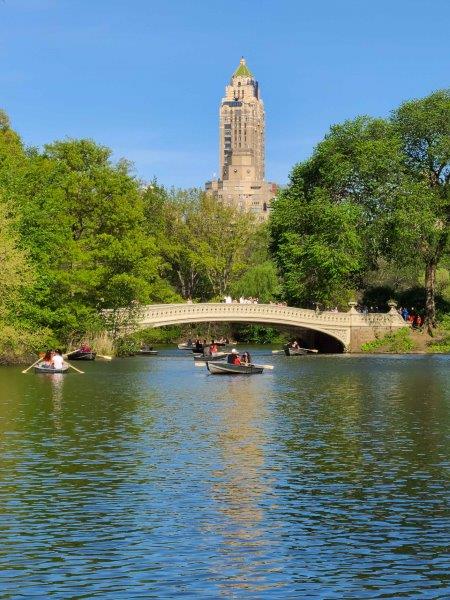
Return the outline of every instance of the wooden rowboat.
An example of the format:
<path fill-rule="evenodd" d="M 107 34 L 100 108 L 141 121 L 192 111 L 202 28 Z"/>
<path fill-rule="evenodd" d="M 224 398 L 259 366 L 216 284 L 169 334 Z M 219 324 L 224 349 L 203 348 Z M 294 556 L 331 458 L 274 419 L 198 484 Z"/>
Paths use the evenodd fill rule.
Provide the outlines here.
<path fill-rule="evenodd" d="M 74 351 L 67 354 L 67 359 L 72 361 L 73 360 L 93 361 L 96 357 L 96 353 L 91 351 L 87 352 L 80 349 L 78 349 Z"/>
<path fill-rule="evenodd" d="M 316 353 L 319 351 L 315 349 L 300 348 L 302 347 L 296 348 L 291 347 L 288 345 L 286 345 L 282 347 L 286 356 L 294 356 L 305 355 L 311 353 Z"/>
<path fill-rule="evenodd" d="M 48 373 L 52 374 L 63 373 L 67 373 L 69 369 L 69 365 L 65 365 L 60 369 L 56 369 L 52 367 L 45 366 L 41 363 L 38 363 L 34 368 L 35 373 Z"/>
<path fill-rule="evenodd" d="M 153 356 L 158 354 L 158 351 L 156 350 L 145 349 L 141 349 L 136 353 L 139 355 L 149 356 Z"/>
<path fill-rule="evenodd" d="M 196 354 L 194 354 L 194 361 L 197 362 L 206 362 L 224 360 L 228 355 L 228 353 L 224 352 L 218 352 L 210 355 Z"/>
<path fill-rule="evenodd" d="M 212 374 L 236 375 L 240 374 L 244 375 L 259 374 L 263 373 L 264 367 L 257 365 L 235 365 L 224 362 L 207 361 L 206 363 L 208 371 Z"/>
<path fill-rule="evenodd" d="M 203 347 L 203 343 L 198 346 L 194 343 L 188 345 L 187 343 L 181 343 L 176 345 L 179 350 L 191 351 L 194 352 L 202 351 Z M 231 346 L 231 344 L 227 344 L 226 342 L 214 342 L 216 346 L 221 347 Z M 211 344 L 207 344 L 208 347 Z"/>
<path fill-rule="evenodd" d="M 191 351 L 195 349 L 195 344 L 188 345 L 187 343 L 181 343 L 177 345 L 177 348 L 180 350 L 184 350 Z"/>

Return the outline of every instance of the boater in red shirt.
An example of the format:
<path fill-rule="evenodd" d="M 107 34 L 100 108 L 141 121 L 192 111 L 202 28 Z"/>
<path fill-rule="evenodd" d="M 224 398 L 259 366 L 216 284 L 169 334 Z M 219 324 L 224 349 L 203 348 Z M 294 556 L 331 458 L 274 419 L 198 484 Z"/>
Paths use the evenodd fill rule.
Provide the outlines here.
<path fill-rule="evenodd" d="M 228 355 L 228 359 L 227 360 L 228 364 L 239 365 L 241 364 L 241 362 L 238 354 L 236 349 L 232 349 L 231 354 Z"/>

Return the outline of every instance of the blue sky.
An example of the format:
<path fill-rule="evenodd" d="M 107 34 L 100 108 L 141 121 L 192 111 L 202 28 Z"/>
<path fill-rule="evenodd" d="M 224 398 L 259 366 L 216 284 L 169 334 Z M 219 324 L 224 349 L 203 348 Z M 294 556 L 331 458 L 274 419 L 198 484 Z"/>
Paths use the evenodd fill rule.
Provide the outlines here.
<path fill-rule="evenodd" d="M 89 137 L 112 148 L 115 158 L 126 157 L 134 162 L 137 175 L 147 181 L 154 176 L 166 186 L 200 186 L 218 170 L 218 108 L 225 86 L 243 54 L 259 82 L 266 109 L 266 176 L 273 181 L 285 183 L 292 165 L 307 157 L 332 124 L 362 114 L 383 116 L 405 99 L 423 96 L 436 89 L 449 86 L 450 61 L 449 0 L 233 0 L 38 0 L 0 0 L 0 103 L 27 144 L 36 146 L 65 137 Z"/>

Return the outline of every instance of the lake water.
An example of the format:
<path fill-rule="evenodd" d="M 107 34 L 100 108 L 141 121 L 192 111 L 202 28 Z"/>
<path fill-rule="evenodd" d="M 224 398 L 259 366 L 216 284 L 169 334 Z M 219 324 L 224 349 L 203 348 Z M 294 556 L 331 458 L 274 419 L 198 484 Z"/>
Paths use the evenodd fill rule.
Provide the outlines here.
<path fill-rule="evenodd" d="M 21 374 L 19 368 L 0 368 L 0 598 L 293 598 L 450 598 L 449 497 L 450 356 L 326 356 L 296 357 L 272 356 L 269 350 L 254 349 L 258 362 L 273 363 L 276 369 L 249 377 L 212 376 L 175 350 L 165 350 L 157 357 L 137 357 L 109 362 L 73 363 L 86 374 L 49 375 Z"/>

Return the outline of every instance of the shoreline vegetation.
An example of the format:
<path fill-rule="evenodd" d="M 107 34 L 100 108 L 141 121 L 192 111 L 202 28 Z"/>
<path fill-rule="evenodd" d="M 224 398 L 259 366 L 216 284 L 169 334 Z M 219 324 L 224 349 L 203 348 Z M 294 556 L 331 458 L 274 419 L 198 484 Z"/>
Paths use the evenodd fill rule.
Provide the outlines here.
<path fill-rule="evenodd" d="M 104 355 L 125 355 L 130 344 L 176 342 L 196 332 L 206 337 L 227 335 L 223 325 L 220 332 L 199 326 L 175 330 L 144 332 L 119 340 L 111 324 L 101 316 L 104 309 L 116 309 L 154 303 L 222 301 L 225 295 L 257 298 L 262 303 L 274 301 L 307 308 L 347 310 L 350 299 L 369 309 L 383 310 L 390 299 L 423 318 L 423 333 L 405 330 L 363 346 L 363 352 L 450 352 L 450 90 L 445 88 L 420 99 L 405 101 L 386 118 L 363 116 L 333 126 L 308 159 L 292 167 L 288 184 L 279 190 L 273 202 L 268 223 L 258 225 L 251 216 L 214 200 L 198 189 L 175 189 L 139 180 L 128 160 L 111 161 L 112 151 L 90 139 L 64 139 L 36 148 L 25 146 L 3 110 L 0 114 L 0 364 L 24 363 L 46 348 L 70 350 L 85 342 Z M 287 334 L 268 327 L 250 325 L 228 330 L 244 342 L 282 344 Z"/>
<path fill-rule="evenodd" d="M 361 351 L 368 354 L 372 353 L 393 354 L 443 354 L 450 353 L 450 324 L 445 319 L 438 327 L 431 337 L 426 330 L 419 331 L 406 327 L 394 333 L 390 333 L 371 342 L 366 343 L 361 346 Z"/>

